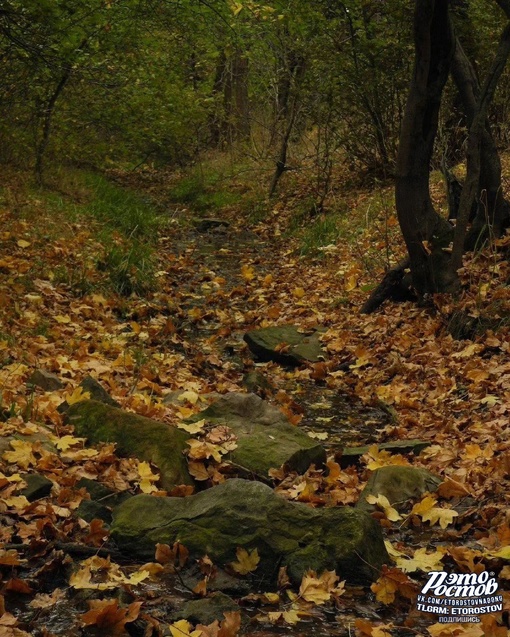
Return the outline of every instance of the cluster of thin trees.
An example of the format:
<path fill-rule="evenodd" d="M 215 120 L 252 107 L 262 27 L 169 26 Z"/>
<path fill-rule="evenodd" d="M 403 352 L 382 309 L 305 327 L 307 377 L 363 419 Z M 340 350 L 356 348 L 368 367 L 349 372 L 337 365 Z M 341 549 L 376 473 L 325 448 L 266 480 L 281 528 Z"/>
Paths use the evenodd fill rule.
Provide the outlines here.
<path fill-rule="evenodd" d="M 501 168 L 498 149 L 509 142 L 510 85 L 505 67 L 509 49 L 510 0 L 430 0 L 370 2 L 363 0 L 138 0 L 4 0 L 0 5 L 0 52 L 4 72 L 0 90 L 0 161 L 32 166 L 40 182 L 53 163 L 86 163 L 99 167 L 114 165 L 134 167 L 147 163 L 186 166 L 207 150 L 234 148 L 273 170 L 267 177 L 268 195 L 276 195 L 284 173 L 297 167 L 310 172 L 316 210 L 321 210 L 329 193 L 334 163 L 346 163 L 354 173 L 395 179 L 398 217 L 410 258 L 389 275 L 399 283 L 410 266 L 413 288 L 419 293 L 455 290 L 464 249 L 471 249 L 490 235 L 500 235 L 509 224 L 509 209 L 501 187 Z M 468 172 L 455 211 L 455 227 L 433 209 L 429 192 L 430 165 L 450 165 L 466 160 Z"/>

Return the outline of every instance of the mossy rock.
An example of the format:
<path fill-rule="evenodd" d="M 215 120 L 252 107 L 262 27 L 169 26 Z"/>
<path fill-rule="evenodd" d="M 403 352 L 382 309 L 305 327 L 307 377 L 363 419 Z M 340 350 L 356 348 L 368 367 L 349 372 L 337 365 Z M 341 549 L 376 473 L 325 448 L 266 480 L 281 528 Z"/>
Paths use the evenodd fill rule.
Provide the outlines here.
<path fill-rule="evenodd" d="M 124 455 L 131 455 L 155 464 L 160 471 L 162 488 L 169 490 L 180 484 L 194 484 L 188 470 L 184 452 L 188 447 L 189 434 L 174 427 L 92 400 L 78 402 L 70 406 L 67 412 L 67 421 L 74 426 L 76 434 L 87 438 L 91 443 L 112 442 L 116 443 L 118 451 Z"/>
<path fill-rule="evenodd" d="M 182 498 L 166 498 L 138 495 L 120 505 L 114 512 L 112 537 L 121 550 L 144 559 L 152 558 L 156 543 L 172 544 L 177 540 L 187 547 L 192 557 L 198 558 L 206 554 L 220 567 L 236 561 L 236 550 L 241 547 L 251 551 L 257 549 L 260 561 L 253 575 L 259 581 L 275 584 L 280 566 L 286 566 L 291 581 L 298 583 L 309 568 L 317 571 L 334 570 L 350 582 L 365 584 L 377 578 L 381 568 L 388 560 L 380 526 L 368 513 L 348 507 L 315 509 L 304 504 L 288 502 L 263 483 L 234 479 L 195 495 Z"/>
<path fill-rule="evenodd" d="M 411 498 L 421 498 L 424 493 L 436 491 L 441 481 L 439 477 L 425 469 L 408 466 L 401 466 L 393 465 L 379 468 L 372 473 L 359 498 L 356 507 L 360 509 L 369 511 L 374 510 L 377 506 L 369 504 L 366 500 L 367 496 L 372 495 L 376 496 L 381 495 L 386 496 L 390 503 L 398 509 L 407 503 Z"/>
<path fill-rule="evenodd" d="M 204 419 L 209 422 L 226 425 L 237 435 L 237 448 L 224 457 L 248 474 L 252 474 L 267 479 L 270 468 L 279 468 L 283 465 L 292 470 L 303 474 L 311 464 L 322 466 L 326 460 L 326 453 L 323 447 L 305 433 L 289 423 L 287 417 L 278 409 L 254 394 L 229 393 L 192 418 L 193 422 Z"/>
<path fill-rule="evenodd" d="M 305 334 L 295 325 L 284 325 L 253 330 L 244 334 L 244 339 L 252 353 L 259 359 L 263 361 L 273 361 L 284 365 L 299 366 L 306 362 L 318 362 L 324 359 L 324 354 L 319 337 L 322 330 L 313 330 Z"/>
<path fill-rule="evenodd" d="M 184 603 L 183 606 L 172 614 L 172 621 L 176 621 L 180 619 L 185 619 L 194 624 L 199 624 L 208 625 L 212 623 L 216 620 L 223 621 L 225 612 L 235 612 L 240 610 L 239 606 L 228 596 L 220 592 L 217 592 L 208 597 L 202 599 L 190 600 Z"/>

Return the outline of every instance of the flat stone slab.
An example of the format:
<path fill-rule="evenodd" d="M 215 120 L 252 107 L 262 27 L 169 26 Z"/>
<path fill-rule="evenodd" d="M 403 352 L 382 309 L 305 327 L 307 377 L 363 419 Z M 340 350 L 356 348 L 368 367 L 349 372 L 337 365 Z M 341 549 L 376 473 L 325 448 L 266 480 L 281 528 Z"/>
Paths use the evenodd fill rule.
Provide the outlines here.
<path fill-rule="evenodd" d="M 133 497 L 115 509 L 111 535 L 121 550 L 144 559 L 152 559 L 156 543 L 172 544 L 177 540 L 187 547 L 192 557 L 200 558 L 206 554 L 220 567 L 236 561 L 236 551 L 240 546 L 250 552 L 257 549 L 260 560 L 254 573 L 257 582 L 266 581 L 275 584 L 280 566 L 286 566 L 291 581 L 298 583 L 309 568 L 317 571 L 336 570 L 341 578 L 353 583 L 367 584 L 377 578 L 382 565 L 389 562 L 380 526 L 368 513 L 348 507 L 313 508 L 301 503 L 288 502 L 263 483 L 239 479 L 231 479 L 222 484 L 192 496 L 181 498 L 140 495 Z"/>
<path fill-rule="evenodd" d="M 417 439 L 410 439 L 381 443 L 377 444 L 378 449 L 388 451 L 392 453 L 413 453 L 417 455 L 431 444 L 429 441 L 424 441 Z M 367 445 L 356 447 L 345 447 L 342 451 L 339 463 L 342 468 L 352 465 L 357 463 L 363 455 L 369 452 L 371 445 Z"/>
<path fill-rule="evenodd" d="M 326 463 L 326 451 L 318 442 L 296 427 L 290 424 L 287 418 L 280 410 L 254 394 L 229 393 L 193 417 L 193 421 L 205 419 L 207 421 L 228 426 L 237 435 L 237 448 L 224 457 L 248 474 L 253 474 L 266 479 L 271 468 L 280 468 L 283 464 L 290 470 L 303 473 L 313 464 L 318 467 Z"/>
<path fill-rule="evenodd" d="M 252 353 L 259 359 L 263 361 L 273 361 L 285 365 L 298 366 L 306 362 L 318 362 L 326 357 L 319 339 L 322 330 L 318 329 L 304 334 L 296 325 L 284 325 L 253 330 L 244 334 L 244 339 Z"/>

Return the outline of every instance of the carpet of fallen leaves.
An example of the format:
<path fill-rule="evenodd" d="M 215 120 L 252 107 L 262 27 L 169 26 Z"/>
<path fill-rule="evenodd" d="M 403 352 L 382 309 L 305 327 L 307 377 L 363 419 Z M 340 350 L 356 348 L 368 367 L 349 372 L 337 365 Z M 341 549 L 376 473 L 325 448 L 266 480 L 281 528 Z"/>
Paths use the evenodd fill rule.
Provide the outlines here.
<path fill-rule="evenodd" d="M 121 298 L 110 293 L 96 264 L 101 254 L 97 223 L 87 219 L 68 221 L 64 210 L 53 211 L 45 201 L 15 183 L 0 210 L 0 435 L 10 439 L 10 449 L 2 454 L 0 468 L 0 573 L 0 635 L 155 635 L 231 637 L 237 634 L 410 635 L 496 637 L 508 636 L 510 560 L 510 334 L 507 320 L 510 308 L 510 238 L 505 237 L 480 254 L 466 259 L 462 276 L 466 287 L 460 299 L 438 296 L 424 306 L 388 303 L 371 316 L 360 316 L 359 309 L 381 274 L 381 253 L 397 259 L 402 250 L 395 216 L 380 213 L 367 222 L 372 193 L 346 194 L 351 212 L 343 224 L 351 230 L 340 242 L 324 247 L 321 259 L 300 257 L 294 240 L 286 234 L 290 214 L 284 200 L 275 204 L 266 220 L 250 227 L 234 206 L 220 212 L 231 226 L 200 234 L 185 222 L 191 211 L 171 207 L 157 239 L 157 290 L 146 298 Z M 391 423 L 375 427 L 371 437 L 380 442 L 417 438 L 431 443 L 419 456 L 390 454 L 373 445 L 358 466 L 341 469 L 337 454 L 330 457 L 327 471 L 310 470 L 304 477 L 274 471 L 275 486 L 283 496 L 317 507 L 355 503 L 371 470 L 389 464 L 410 464 L 429 469 L 444 478 L 440 490 L 398 513 L 383 497 L 374 499 L 392 560 L 370 590 L 345 586 L 339 573 L 307 574 L 298 591 L 289 588 L 282 573 L 279 591 L 257 591 L 239 602 L 248 609 L 252 622 L 241 629 L 237 612 L 206 627 L 167 619 L 174 601 L 191 594 L 179 589 L 179 571 L 186 563 L 185 547 L 159 546 L 152 564 L 140 565 L 119 556 L 108 541 L 108 530 L 99 519 L 89 523 L 73 514 L 87 493 L 75 485 L 81 477 L 93 478 L 116 490 L 157 492 L 157 468 L 116 455 L 113 445 L 90 447 L 74 436 L 56 407 L 86 398 L 76 387 L 86 375 L 93 375 L 125 409 L 175 425 L 207 405 L 213 392 L 243 391 L 242 376 L 256 368 L 270 383 L 264 394 L 298 426 L 304 411 L 299 400 L 316 386 L 392 412 Z M 429 571 L 444 569 L 460 572 L 494 571 L 504 598 L 504 613 L 484 617 L 481 624 L 441 624 L 415 609 L 415 601 Z M 255 366 L 241 339 L 248 329 L 294 322 L 304 330 L 324 325 L 325 361 L 290 371 L 271 363 Z M 198 426 L 189 435 L 208 444 L 190 444 L 190 468 L 205 487 L 227 479 L 232 472 L 222 462 L 222 439 L 210 440 Z M 447 330 L 455 311 L 476 319 L 490 317 L 492 326 L 469 339 L 455 340 Z M 22 495 L 24 473 L 41 473 L 54 483 L 50 496 L 30 502 Z M 26 384 L 32 372 L 41 368 L 58 375 L 64 386 L 48 393 Z M 258 555 L 241 550 L 231 569 L 244 577 L 256 572 Z M 91 284 L 85 295 L 56 275 L 64 263 L 68 272 Z M 200 566 L 205 578 L 192 594 L 204 597 L 214 566 L 204 558 Z M 20 437 L 40 434 L 41 426 L 50 429 L 53 448 Z M 323 403 L 321 433 L 337 418 L 331 404 Z M 158 199 L 159 180 L 139 183 Z M 166 405 L 161 398 L 176 391 L 179 399 Z"/>

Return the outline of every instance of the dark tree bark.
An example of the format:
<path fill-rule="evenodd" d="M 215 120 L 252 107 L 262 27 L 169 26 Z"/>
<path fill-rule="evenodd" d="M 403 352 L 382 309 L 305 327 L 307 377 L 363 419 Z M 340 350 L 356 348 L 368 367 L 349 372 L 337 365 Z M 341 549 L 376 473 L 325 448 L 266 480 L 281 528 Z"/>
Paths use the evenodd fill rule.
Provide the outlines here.
<path fill-rule="evenodd" d="M 290 139 L 294 128 L 299 106 L 299 90 L 305 67 L 304 61 L 302 57 L 291 52 L 289 66 L 286 81 L 282 83 L 282 92 L 279 96 L 279 107 L 277 116 L 276 129 L 279 123 L 283 128 L 279 148 L 276 160 L 276 167 L 270 184 L 269 193 L 270 198 L 274 196 L 279 181 L 284 172 L 288 170 L 287 161 L 288 148 Z"/>
<path fill-rule="evenodd" d="M 477 213 L 465 242 L 465 249 L 470 250 L 483 243 L 488 236 L 490 225 L 494 234 L 498 237 L 509 224 L 510 220 L 510 211 L 508 203 L 503 196 L 501 180 L 501 163 L 496 145 L 490 130 L 489 122 L 486 117 L 481 135 L 480 158 L 480 173 L 478 191 L 476 199 L 478 203 Z M 451 68 L 452 77 L 459 92 L 469 128 L 471 127 L 476 111 L 477 99 L 480 93 L 480 86 L 475 70 L 467 57 L 461 44 L 457 37 L 454 57 Z"/>
<path fill-rule="evenodd" d="M 222 95 L 224 100 L 223 107 L 225 107 L 225 88 L 226 78 L 228 70 L 226 56 L 223 47 L 219 52 L 218 60 L 216 66 L 215 74 L 212 91 L 213 96 Z M 225 109 L 218 113 L 214 113 L 210 120 L 210 130 L 211 140 L 214 145 L 220 146 L 227 136 L 227 126 Z"/>
<path fill-rule="evenodd" d="M 248 83 L 249 64 L 248 59 L 240 50 L 236 49 L 233 54 L 232 58 L 227 64 L 225 81 L 224 86 L 224 101 L 225 111 L 227 119 L 230 142 L 240 139 L 245 140 L 249 138 L 251 128 L 250 123 L 249 106 Z"/>
<path fill-rule="evenodd" d="M 49 142 L 54 111 L 58 99 L 65 87 L 71 76 L 72 68 L 70 65 L 64 72 L 49 99 L 45 107 L 43 115 L 43 123 L 41 139 L 36 148 L 35 171 L 38 183 L 43 184 L 44 155 Z"/>
<path fill-rule="evenodd" d="M 467 155 L 467 170 L 459 207 L 459 211 L 453 244 L 452 267 L 455 271 L 461 267 L 467 226 L 469 218 L 469 213 L 480 187 L 480 182 L 482 161 L 481 157 L 484 139 L 487 135 L 486 121 L 488 109 L 494 95 L 497 84 L 510 54 L 510 22 L 503 31 L 493 63 L 478 97 L 469 132 Z M 486 211 L 490 218 L 491 213 L 493 223 L 495 222 L 494 211 Z"/>
<path fill-rule="evenodd" d="M 384 301 L 390 299 L 397 302 L 416 300 L 416 296 L 410 286 L 410 281 L 406 279 L 409 271 L 410 261 L 407 259 L 392 268 L 386 273 L 381 282 L 373 291 L 368 299 L 363 305 L 360 311 L 363 314 L 370 314 L 380 307 Z"/>
<path fill-rule="evenodd" d="M 415 66 L 402 126 L 396 172 L 396 205 L 399 222 L 409 254 L 413 286 L 420 296 L 426 293 L 455 290 L 456 276 L 451 269 L 447 250 L 452 237 L 452 226 L 435 211 L 430 197 L 429 184 L 430 164 L 438 123 L 438 118 L 442 94 L 449 72 L 454 49 L 454 41 L 448 11 L 448 0 L 416 0 L 414 26 L 415 52 Z"/>

